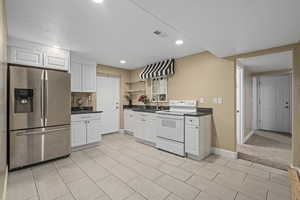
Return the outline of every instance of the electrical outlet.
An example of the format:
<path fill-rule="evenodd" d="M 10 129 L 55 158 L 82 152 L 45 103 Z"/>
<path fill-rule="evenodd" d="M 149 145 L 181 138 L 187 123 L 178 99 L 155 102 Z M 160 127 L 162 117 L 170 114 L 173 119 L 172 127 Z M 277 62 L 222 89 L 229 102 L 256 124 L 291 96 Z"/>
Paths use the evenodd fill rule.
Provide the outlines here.
<path fill-rule="evenodd" d="M 205 100 L 202 96 L 199 101 L 200 105 L 201 104 L 205 103 Z"/>
<path fill-rule="evenodd" d="M 215 97 L 213 99 L 213 104 L 218 104 L 218 99 L 219 98 Z"/>
<path fill-rule="evenodd" d="M 217 102 L 218 100 L 218 104 L 223 104 L 223 98 L 222 97 L 218 97 Z"/>

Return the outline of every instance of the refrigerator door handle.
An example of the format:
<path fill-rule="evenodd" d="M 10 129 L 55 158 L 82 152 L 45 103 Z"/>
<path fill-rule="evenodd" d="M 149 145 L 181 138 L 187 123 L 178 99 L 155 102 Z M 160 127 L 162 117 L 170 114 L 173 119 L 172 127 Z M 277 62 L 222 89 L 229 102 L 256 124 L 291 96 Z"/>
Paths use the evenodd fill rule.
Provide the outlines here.
<path fill-rule="evenodd" d="M 42 84 L 41 85 L 41 109 L 40 107 L 41 111 L 41 126 L 44 126 L 44 104 L 45 106 L 44 101 L 44 72 L 45 72 L 43 69 L 41 76 L 41 80 Z"/>
<path fill-rule="evenodd" d="M 70 129 L 68 128 L 61 128 L 59 129 L 55 129 L 44 131 L 34 131 L 36 132 L 21 131 L 16 133 L 17 136 L 21 136 L 36 135 L 42 135 L 50 133 L 64 131 Z"/>
<path fill-rule="evenodd" d="M 48 72 L 49 71 L 45 70 L 45 90 L 44 94 L 45 92 L 44 97 L 45 95 L 44 99 L 45 97 L 44 110 L 44 114 L 45 126 L 47 126 L 47 121 L 48 109 L 47 111 L 48 107 Z"/>

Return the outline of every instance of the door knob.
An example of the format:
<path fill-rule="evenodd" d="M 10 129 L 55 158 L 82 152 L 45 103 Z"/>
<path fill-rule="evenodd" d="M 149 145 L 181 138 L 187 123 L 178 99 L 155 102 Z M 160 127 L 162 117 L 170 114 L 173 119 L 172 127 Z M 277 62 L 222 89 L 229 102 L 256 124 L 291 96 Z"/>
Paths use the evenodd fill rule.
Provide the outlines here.
<path fill-rule="evenodd" d="M 286 106 L 284 107 L 288 109 L 289 107 L 290 106 Z"/>

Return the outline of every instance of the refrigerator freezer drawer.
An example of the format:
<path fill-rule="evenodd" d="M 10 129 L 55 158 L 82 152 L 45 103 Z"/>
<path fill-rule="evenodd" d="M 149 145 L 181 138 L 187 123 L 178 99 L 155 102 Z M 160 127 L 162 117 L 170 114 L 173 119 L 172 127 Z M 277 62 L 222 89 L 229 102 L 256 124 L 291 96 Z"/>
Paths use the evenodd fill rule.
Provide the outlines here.
<path fill-rule="evenodd" d="M 48 128 L 34 129 L 22 131 L 10 131 L 10 147 L 9 168 L 10 170 L 23 167 L 34 164 L 57 158 L 65 156 L 71 153 L 70 140 L 70 125 L 66 126 L 60 126 Z"/>

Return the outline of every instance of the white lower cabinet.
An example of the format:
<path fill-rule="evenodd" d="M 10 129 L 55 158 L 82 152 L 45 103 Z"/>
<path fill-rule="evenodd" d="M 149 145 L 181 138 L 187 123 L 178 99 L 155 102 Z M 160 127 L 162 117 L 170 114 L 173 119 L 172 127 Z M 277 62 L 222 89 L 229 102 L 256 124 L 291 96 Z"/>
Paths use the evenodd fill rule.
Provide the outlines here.
<path fill-rule="evenodd" d="M 135 120 L 135 112 L 131 110 L 127 109 L 125 109 L 124 112 L 124 128 L 126 131 L 130 131 L 128 132 L 134 133 L 135 125 L 136 121 Z"/>
<path fill-rule="evenodd" d="M 189 157 L 200 160 L 204 158 L 210 154 L 211 144 L 211 138 L 212 136 L 211 131 L 212 127 L 211 120 L 211 115 L 205 115 L 207 116 L 193 117 L 186 117 L 185 120 L 185 151 Z"/>
<path fill-rule="evenodd" d="M 89 120 L 91 121 L 87 121 L 87 143 L 93 143 L 98 142 L 100 137 L 101 137 L 100 132 L 100 127 L 101 121 L 99 120 Z"/>
<path fill-rule="evenodd" d="M 80 121 L 76 122 L 72 122 L 71 129 L 72 147 L 81 146 L 86 144 L 86 125 L 84 121 Z"/>
<path fill-rule="evenodd" d="M 97 113 L 93 114 L 84 114 L 72 115 L 72 120 L 71 124 L 72 128 L 71 130 L 72 138 L 72 147 L 76 147 L 85 145 L 90 144 L 96 143 L 101 141 L 101 135 L 100 131 L 101 125 L 101 114 Z"/>
<path fill-rule="evenodd" d="M 133 133 L 136 138 L 149 142 L 156 144 L 156 134 L 157 122 L 156 115 L 155 113 L 151 113 L 137 112 L 127 109 L 124 112 L 124 127 L 125 131 L 128 131 Z"/>

